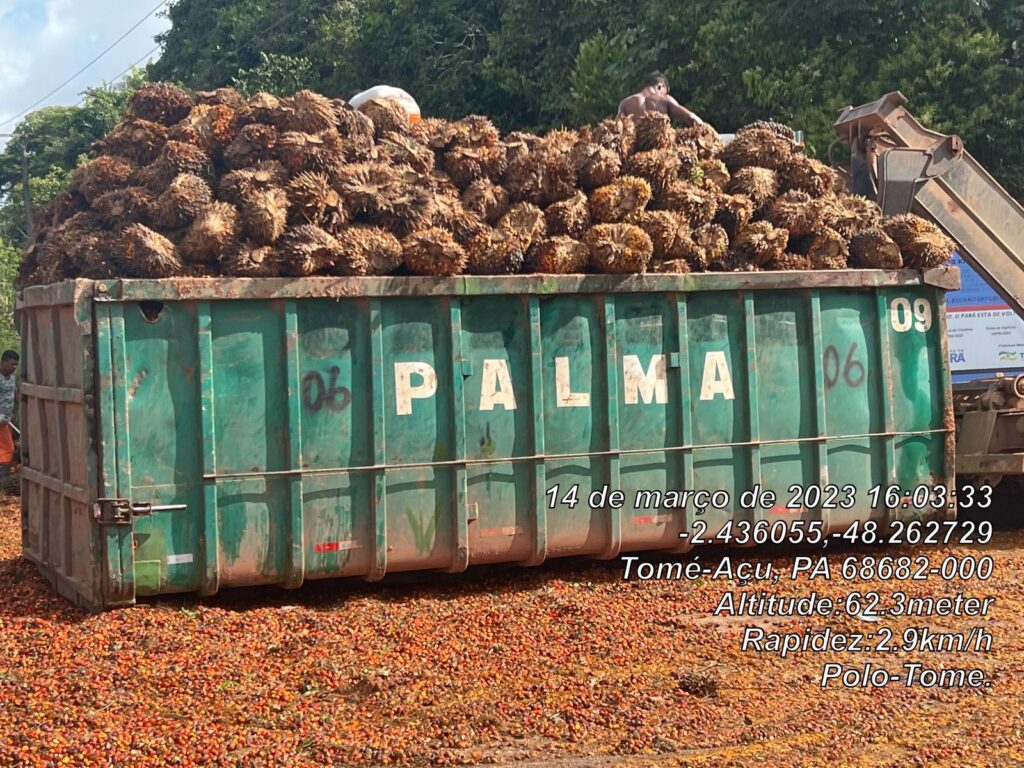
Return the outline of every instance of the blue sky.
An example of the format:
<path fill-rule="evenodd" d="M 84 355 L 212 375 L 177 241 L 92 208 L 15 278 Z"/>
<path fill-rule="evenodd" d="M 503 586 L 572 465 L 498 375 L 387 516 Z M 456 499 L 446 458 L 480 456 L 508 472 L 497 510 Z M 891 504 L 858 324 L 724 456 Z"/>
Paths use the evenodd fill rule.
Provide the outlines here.
<path fill-rule="evenodd" d="M 159 0 L 0 0 L 0 123 L 5 122 L 71 76 L 128 30 L 156 6 Z M 155 46 L 154 36 L 170 26 L 162 10 L 149 18 L 91 67 L 40 105 L 62 104 L 67 105 L 77 103 L 84 88 L 110 81 Z M 10 132 L 16 121 L 0 127 L 0 132 Z"/>

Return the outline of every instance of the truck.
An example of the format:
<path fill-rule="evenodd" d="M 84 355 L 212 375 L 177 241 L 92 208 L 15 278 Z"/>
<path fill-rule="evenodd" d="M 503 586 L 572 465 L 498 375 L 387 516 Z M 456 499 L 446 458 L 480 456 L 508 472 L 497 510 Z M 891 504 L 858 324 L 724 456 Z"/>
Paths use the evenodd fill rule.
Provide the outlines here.
<path fill-rule="evenodd" d="M 845 108 L 834 125 L 839 139 L 850 144 L 850 163 L 842 169 L 852 192 L 878 200 L 884 215 L 912 212 L 934 221 L 959 243 L 959 256 L 970 266 L 971 274 L 979 276 L 1019 318 L 1024 318 L 1024 209 L 966 150 L 960 138 L 925 129 L 906 109 L 907 99 L 897 91 L 863 106 Z M 953 387 L 957 437 L 956 473 L 967 482 L 995 485 L 1007 477 L 1018 485 L 1024 471 L 1024 376 L 1013 364 L 999 367 L 1013 374 L 958 381 Z M 1006 361 L 1012 363 L 1017 359 L 1016 340 L 1011 340 Z M 1017 327 L 999 329 L 1011 336 Z"/>
<path fill-rule="evenodd" d="M 746 531 L 745 544 L 800 530 L 817 541 L 910 520 L 948 520 L 956 517 L 956 470 L 983 481 L 999 474 L 978 421 L 1009 410 L 974 408 L 953 396 L 946 322 L 946 292 L 960 287 L 958 271 L 949 266 L 926 270 L 458 277 L 80 279 L 24 289 L 16 309 L 24 350 L 22 510 L 23 552 L 63 596 L 91 610 L 127 606 L 146 596 L 271 584 L 294 588 L 311 579 L 355 577 L 376 581 L 396 572 L 463 571 L 473 565 L 509 563 L 533 566 L 556 557 L 618 558 L 629 552 L 683 553 L 728 531 Z M 847 185 L 878 200 L 887 214 L 912 210 L 935 220 L 961 244 L 963 256 L 1019 308 L 1022 209 L 967 155 L 958 139 L 927 132 L 906 113 L 902 95 L 892 93 L 872 105 L 844 110 L 835 129 L 852 146 Z M 984 383 L 990 406 L 1008 382 Z"/>

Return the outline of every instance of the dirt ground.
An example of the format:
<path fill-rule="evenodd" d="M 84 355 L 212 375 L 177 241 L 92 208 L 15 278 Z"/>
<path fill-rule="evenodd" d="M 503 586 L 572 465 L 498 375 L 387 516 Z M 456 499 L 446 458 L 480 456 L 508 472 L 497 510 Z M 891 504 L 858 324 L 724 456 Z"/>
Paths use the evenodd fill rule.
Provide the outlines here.
<path fill-rule="evenodd" d="M 538 569 L 486 568 L 458 576 L 431 576 L 378 585 L 338 581 L 309 584 L 297 591 L 270 589 L 232 591 L 204 601 L 188 596 L 145 601 L 135 608 L 90 616 L 55 596 L 20 553 L 20 515 L 16 498 L 0 506 L 0 766 L 237 766 L 504 765 L 572 768 L 626 766 L 1024 766 L 1024 531 L 1002 527 L 989 545 L 826 549 L 833 569 L 849 556 L 926 556 L 937 566 L 946 556 L 991 555 L 995 570 L 988 581 L 865 581 L 788 579 L 794 553 L 730 552 L 734 561 L 768 562 L 788 574 L 777 583 L 742 586 L 726 579 L 625 581 L 622 562 L 555 562 Z M 877 590 L 886 602 L 896 590 L 912 596 L 992 596 L 996 600 L 984 617 L 887 617 L 878 623 L 855 617 L 727 619 L 710 615 L 725 592 L 756 591 L 803 596 L 814 590 L 824 597 Z M 789 632 L 824 629 L 859 634 L 924 626 L 935 632 L 990 632 L 991 651 L 798 652 L 788 656 L 740 649 L 745 624 Z M 896 671 L 911 661 L 930 667 L 979 668 L 990 687 L 820 687 L 823 664 L 834 662 L 858 669 L 868 663 Z M 714 568 L 722 552 L 701 559 Z"/>

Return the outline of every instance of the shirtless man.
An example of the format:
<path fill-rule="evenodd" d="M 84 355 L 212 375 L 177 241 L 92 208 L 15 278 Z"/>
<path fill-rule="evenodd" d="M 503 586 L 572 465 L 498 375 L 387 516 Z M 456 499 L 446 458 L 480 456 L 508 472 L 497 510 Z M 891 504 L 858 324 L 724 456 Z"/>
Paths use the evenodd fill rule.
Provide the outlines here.
<path fill-rule="evenodd" d="M 698 125 L 703 123 L 700 117 L 677 102 L 669 93 L 669 85 L 667 79 L 659 70 L 648 75 L 645 80 L 645 87 L 641 91 L 626 98 L 620 102 L 618 109 L 618 116 L 638 116 L 646 112 L 653 111 L 660 112 L 674 118 L 682 120 L 692 125 Z"/>

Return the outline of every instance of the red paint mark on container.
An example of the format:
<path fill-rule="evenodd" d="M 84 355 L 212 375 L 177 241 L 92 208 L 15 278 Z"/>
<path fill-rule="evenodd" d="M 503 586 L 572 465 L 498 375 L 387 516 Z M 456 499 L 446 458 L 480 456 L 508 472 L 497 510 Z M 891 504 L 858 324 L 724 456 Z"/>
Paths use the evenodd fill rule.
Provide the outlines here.
<path fill-rule="evenodd" d="M 351 550 L 359 548 L 360 545 L 354 540 L 346 540 L 342 541 L 337 541 L 317 543 L 314 547 L 314 552 L 319 554 Z"/>
<path fill-rule="evenodd" d="M 666 524 L 672 522 L 673 516 L 669 514 L 657 515 L 635 516 L 631 519 L 634 526 L 642 526 L 660 524 Z"/>

